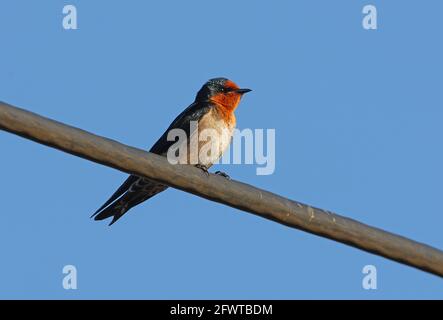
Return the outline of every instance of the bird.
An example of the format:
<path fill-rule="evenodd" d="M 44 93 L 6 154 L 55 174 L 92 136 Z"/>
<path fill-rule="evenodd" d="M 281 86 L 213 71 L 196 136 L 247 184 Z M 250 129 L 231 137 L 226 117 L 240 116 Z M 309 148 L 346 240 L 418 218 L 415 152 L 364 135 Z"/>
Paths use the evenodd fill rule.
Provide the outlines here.
<path fill-rule="evenodd" d="M 162 156 L 167 157 L 169 149 L 176 143 L 168 138 L 168 133 L 175 129 L 180 129 L 184 131 L 187 137 L 186 142 L 189 147 L 191 137 L 199 134 L 205 129 L 213 129 L 219 134 L 215 140 L 218 152 L 209 152 L 207 156 L 199 157 L 191 153 L 200 152 L 202 144 L 199 140 L 197 151 L 187 147 L 186 160 L 194 156 L 198 163 L 188 165 L 193 165 L 208 173 L 208 169 L 220 158 L 231 142 L 236 123 L 236 118 L 234 112 L 238 106 L 244 94 L 250 92 L 252 89 L 241 88 L 231 80 L 223 77 L 209 79 L 198 92 L 193 103 L 177 116 L 166 130 L 151 148 L 149 152 Z M 111 226 L 132 208 L 166 190 L 168 186 L 146 178 L 131 174 L 103 205 L 91 216 L 96 220 L 103 220 L 112 217 Z M 216 174 L 229 178 L 231 178 L 223 172 L 217 170 Z M 197 128 L 191 126 L 192 122 L 197 123 Z"/>

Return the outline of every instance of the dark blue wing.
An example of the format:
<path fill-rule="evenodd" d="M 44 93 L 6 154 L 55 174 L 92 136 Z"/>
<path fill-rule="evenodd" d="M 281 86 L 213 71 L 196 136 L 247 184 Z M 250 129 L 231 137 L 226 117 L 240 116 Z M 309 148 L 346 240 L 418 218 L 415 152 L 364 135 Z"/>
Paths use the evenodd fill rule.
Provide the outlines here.
<path fill-rule="evenodd" d="M 158 193 L 165 190 L 167 187 L 149 180 L 132 175 L 130 175 L 127 179 L 111 197 L 92 215 L 97 220 L 101 220 L 114 215 L 111 225 L 116 221 L 126 212 L 132 207 L 148 199 Z M 184 130 L 189 138 L 190 134 L 190 121 L 199 121 L 202 116 L 208 112 L 211 107 L 208 103 L 198 103 L 194 102 L 179 115 L 171 124 L 166 131 L 149 151 L 161 155 L 167 153 L 169 147 L 176 141 L 167 141 L 167 137 L 168 133 L 171 129 L 180 128 Z"/>
<path fill-rule="evenodd" d="M 183 129 L 186 133 L 188 139 L 190 135 L 190 121 L 199 121 L 203 115 L 209 111 L 212 106 L 208 103 L 194 102 L 180 114 L 177 117 L 171 124 L 166 131 L 151 148 L 150 152 L 158 154 L 165 154 L 168 150 L 176 141 L 167 141 L 167 136 L 169 131 L 176 128 Z"/>

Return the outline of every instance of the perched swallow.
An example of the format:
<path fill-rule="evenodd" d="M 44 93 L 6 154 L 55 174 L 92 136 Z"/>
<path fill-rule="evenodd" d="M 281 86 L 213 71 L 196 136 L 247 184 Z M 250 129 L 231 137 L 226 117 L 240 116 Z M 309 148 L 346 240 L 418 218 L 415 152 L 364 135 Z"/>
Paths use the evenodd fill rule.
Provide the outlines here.
<path fill-rule="evenodd" d="M 198 162 L 196 166 L 206 171 L 220 158 L 231 142 L 232 136 L 236 123 L 234 112 L 238 105 L 243 95 L 252 90 L 239 88 L 234 82 L 225 78 L 216 78 L 208 81 L 203 86 L 198 92 L 194 102 L 187 108 L 174 120 L 166 131 L 151 148 L 150 152 L 166 157 L 168 149 L 176 142 L 167 140 L 168 132 L 173 129 L 183 129 L 186 133 L 187 137 L 190 137 L 197 132 L 191 132 L 191 122 L 195 120 L 198 125 L 198 133 L 205 129 L 214 129 L 219 133 L 217 141 L 219 153 L 205 157 L 201 157 L 197 156 Z M 127 179 L 117 190 L 92 216 L 97 220 L 102 220 L 113 216 L 110 226 L 124 215 L 131 208 L 145 201 L 169 187 L 151 180 L 134 175 L 130 175 Z M 197 150 L 202 147 L 199 141 Z M 224 176 L 228 176 L 221 172 L 216 172 Z M 192 152 L 192 148 L 188 148 L 189 152 Z M 186 157 L 190 157 L 193 155 L 187 154 Z M 188 143 L 192 139 L 187 139 Z"/>

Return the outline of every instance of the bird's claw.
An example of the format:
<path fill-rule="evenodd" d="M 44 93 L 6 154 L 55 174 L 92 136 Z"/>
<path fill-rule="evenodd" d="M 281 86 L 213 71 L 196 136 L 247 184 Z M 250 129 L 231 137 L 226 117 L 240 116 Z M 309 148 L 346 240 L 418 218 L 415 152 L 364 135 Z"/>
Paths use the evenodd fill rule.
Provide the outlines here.
<path fill-rule="evenodd" d="M 200 169 L 209 176 L 208 168 L 209 169 L 207 166 L 199 164 L 198 164 L 196 165 L 195 166 L 195 167 Z"/>
<path fill-rule="evenodd" d="M 224 172 L 220 171 L 216 171 L 215 174 L 223 177 L 229 180 L 231 180 L 230 176 Z"/>

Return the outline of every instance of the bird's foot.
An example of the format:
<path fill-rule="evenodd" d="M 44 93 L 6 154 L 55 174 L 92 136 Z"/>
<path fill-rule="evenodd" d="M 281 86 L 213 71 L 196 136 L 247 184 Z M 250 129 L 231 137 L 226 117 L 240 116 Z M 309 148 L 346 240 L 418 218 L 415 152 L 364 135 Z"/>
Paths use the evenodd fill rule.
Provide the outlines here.
<path fill-rule="evenodd" d="M 200 169 L 209 176 L 208 168 L 209 169 L 207 166 L 199 164 L 198 164 L 196 165 L 195 166 L 195 167 Z"/>
<path fill-rule="evenodd" d="M 220 171 L 216 171 L 215 174 L 223 177 L 229 180 L 231 180 L 230 176 L 224 172 Z"/>

